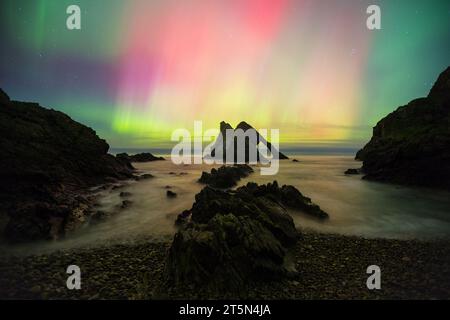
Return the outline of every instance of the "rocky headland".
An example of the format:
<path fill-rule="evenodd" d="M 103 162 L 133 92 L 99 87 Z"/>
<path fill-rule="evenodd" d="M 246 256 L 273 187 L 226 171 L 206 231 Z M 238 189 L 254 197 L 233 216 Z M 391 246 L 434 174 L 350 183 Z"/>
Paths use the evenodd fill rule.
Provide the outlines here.
<path fill-rule="evenodd" d="M 450 189 L 450 67 L 448 67 L 438 78 L 427 97 L 415 99 L 391 113 L 377 123 L 373 130 L 373 135 L 369 143 L 357 153 L 356 159 L 363 161 L 362 171 L 365 179 L 436 188 Z"/>
<path fill-rule="evenodd" d="M 92 194 L 90 188 L 105 183 L 132 178 L 134 169 L 128 160 L 108 154 L 109 146 L 106 141 L 99 138 L 94 130 L 73 120 L 62 112 L 44 108 L 35 103 L 12 101 L 5 92 L 0 90 L 0 147 L 3 153 L 0 162 L 0 234 L 9 241 L 16 242 L 57 238 L 74 229 L 85 220 L 85 216 L 89 214 L 92 201 Z"/>

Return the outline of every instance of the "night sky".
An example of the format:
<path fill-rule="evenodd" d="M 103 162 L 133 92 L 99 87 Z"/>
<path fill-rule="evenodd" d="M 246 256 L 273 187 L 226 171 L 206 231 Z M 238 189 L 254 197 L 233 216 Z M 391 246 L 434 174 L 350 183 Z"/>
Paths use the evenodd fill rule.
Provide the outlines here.
<path fill-rule="evenodd" d="M 178 127 L 192 128 L 194 120 L 204 120 L 204 128 L 216 128 L 221 120 L 236 124 L 243 119 L 258 128 L 279 128 L 282 145 L 338 145 L 359 146 L 371 137 L 371 127 L 385 115 L 414 98 L 426 95 L 439 74 L 450 64 L 450 1 L 396 0 L 383 1 L 331 0 L 171 1 L 123 0 L 2 0 L 0 16 L 0 86 L 15 100 L 36 101 L 42 105 L 63 111 L 74 119 L 92 127 L 114 147 L 168 147 L 172 131 Z M 82 11 L 82 30 L 66 29 L 66 8 L 73 3 L 79 5 Z M 382 15 L 382 30 L 366 29 L 366 8 L 371 4 L 380 5 Z"/>

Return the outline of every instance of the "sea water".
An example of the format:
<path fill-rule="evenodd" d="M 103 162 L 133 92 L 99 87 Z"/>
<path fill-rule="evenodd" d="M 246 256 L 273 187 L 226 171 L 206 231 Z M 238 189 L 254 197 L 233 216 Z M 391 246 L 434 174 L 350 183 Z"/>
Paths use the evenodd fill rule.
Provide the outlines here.
<path fill-rule="evenodd" d="M 330 220 L 321 221 L 294 210 L 289 211 L 299 229 L 310 229 L 321 232 L 363 236 L 369 238 L 426 239 L 450 237 L 450 193 L 422 188 L 414 188 L 362 180 L 362 175 L 344 175 L 345 169 L 361 167 L 361 163 L 354 160 L 352 156 L 325 155 L 289 155 L 300 161 L 280 160 L 280 169 L 276 176 L 260 176 L 257 166 L 254 173 L 239 182 L 238 187 L 251 181 L 261 184 L 277 180 L 280 186 L 284 184 L 293 185 L 330 215 Z M 99 197 L 99 210 L 111 213 L 111 217 L 100 223 L 86 225 L 57 243 L 40 245 L 42 248 L 55 249 L 77 246 L 93 246 L 142 238 L 157 241 L 170 239 L 175 231 L 174 222 L 178 214 L 192 206 L 196 194 L 205 186 L 197 182 L 203 171 L 210 171 L 213 166 L 204 164 L 200 165 L 175 165 L 169 160 L 134 164 L 140 174 L 151 173 L 155 178 L 138 181 L 129 181 L 120 189 L 102 191 Z M 121 202 L 125 199 L 120 197 L 120 192 L 128 192 L 132 195 L 126 199 L 132 201 L 131 206 L 125 209 L 119 209 Z M 167 198 L 166 193 L 169 189 L 178 195 L 174 198 Z"/>

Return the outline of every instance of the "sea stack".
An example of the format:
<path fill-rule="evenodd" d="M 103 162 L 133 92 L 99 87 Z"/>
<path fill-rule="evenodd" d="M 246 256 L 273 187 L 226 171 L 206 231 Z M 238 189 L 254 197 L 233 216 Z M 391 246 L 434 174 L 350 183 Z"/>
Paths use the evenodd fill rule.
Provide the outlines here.
<path fill-rule="evenodd" d="M 233 141 L 227 141 L 226 136 L 227 130 L 234 130 L 235 135 L 236 133 L 237 130 L 241 130 L 245 133 L 248 133 L 249 130 L 254 130 L 256 135 L 255 141 L 251 141 L 250 139 L 245 139 L 245 144 L 244 148 L 245 152 L 245 162 L 248 163 L 250 159 L 251 152 L 255 152 L 256 156 L 257 156 L 256 161 L 261 163 L 263 160 L 263 155 L 259 151 L 259 143 L 264 144 L 273 154 L 278 152 L 278 159 L 282 160 L 284 159 L 288 159 L 288 157 L 277 149 L 268 141 L 255 129 L 249 124 L 244 121 L 240 122 L 235 129 L 227 122 L 222 121 L 220 124 L 220 134 L 215 143 L 212 149 L 210 156 L 215 158 L 217 149 L 222 147 L 223 157 L 224 162 L 228 153 L 234 153 L 234 163 L 238 163 L 237 154 L 238 147 L 237 144 L 237 140 L 236 135 Z"/>

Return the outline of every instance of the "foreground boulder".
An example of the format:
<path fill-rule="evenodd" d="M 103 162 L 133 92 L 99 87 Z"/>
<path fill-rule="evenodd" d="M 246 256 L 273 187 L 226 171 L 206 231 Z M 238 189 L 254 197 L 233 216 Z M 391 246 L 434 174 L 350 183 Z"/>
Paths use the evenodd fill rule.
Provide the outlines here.
<path fill-rule="evenodd" d="M 129 155 L 126 153 L 121 153 L 116 155 L 116 157 L 120 159 L 123 159 L 130 162 L 146 162 L 159 161 L 166 160 L 162 157 L 157 157 L 150 153 L 141 153 L 133 155 Z"/>
<path fill-rule="evenodd" d="M 392 182 L 402 184 L 441 188 L 450 190 L 450 66 L 439 77 L 427 97 L 414 100 L 398 109 L 379 121 L 373 130 L 373 136 L 368 144 L 356 154 L 356 158 L 363 161 L 362 169 L 365 174 L 365 179 Z"/>
<path fill-rule="evenodd" d="M 241 164 L 243 165 L 222 166 L 218 169 L 212 168 L 211 173 L 203 172 L 198 182 L 217 188 L 230 188 L 236 185 L 239 180 L 246 177 L 250 174 L 253 173 L 253 169 L 249 165 Z"/>
<path fill-rule="evenodd" d="M 74 228 L 89 208 L 89 188 L 107 181 L 130 178 L 133 174 L 133 169 L 130 163 L 116 158 L 108 153 L 109 145 L 97 136 L 94 130 L 73 120 L 62 112 L 46 109 L 35 103 L 11 101 L 2 90 L 0 96 L 0 147 L 2 154 L 0 161 L 0 219 L 4 222 L 0 233 L 12 241 L 25 241 L 50 238 L 63 234 L 66 230 Z"/>
<path fill-rule="evenodd" d="M 295 188 L 288 186 L 279 187 L 276 182 L 259 186 L 253 182 L 234 190 L 224 191 L 206 187 L 196 196 L 192 209 L 184 211 L 177 219 L 177 224 L 181 226 L 174 238 L 167 260 L 165 273 L 168 280 L 174 286 L 185 286 L 204 287 L 216 292 L 224 290 L 228 292 L 238 292 L 244 288 L 249 281 L 275 279 L 285 276 L 296 271 L 290 261 L 290 250 L 299 239 L 299 234 L 285 206 L 301 207 L 302 198 L 298 198 L 300 193 Z M 310 207 L 310 203 L 304 205 Z"/>

